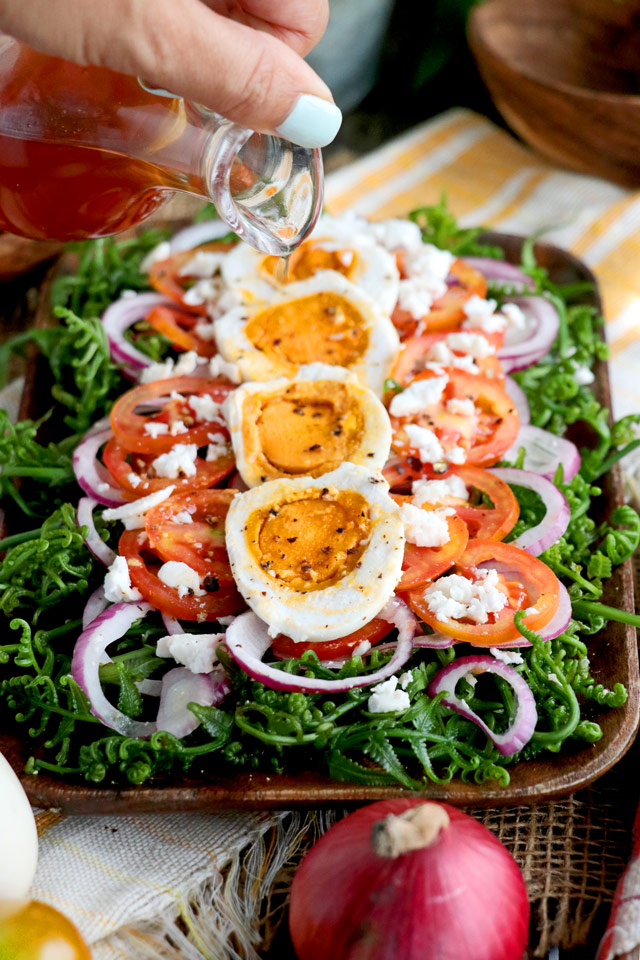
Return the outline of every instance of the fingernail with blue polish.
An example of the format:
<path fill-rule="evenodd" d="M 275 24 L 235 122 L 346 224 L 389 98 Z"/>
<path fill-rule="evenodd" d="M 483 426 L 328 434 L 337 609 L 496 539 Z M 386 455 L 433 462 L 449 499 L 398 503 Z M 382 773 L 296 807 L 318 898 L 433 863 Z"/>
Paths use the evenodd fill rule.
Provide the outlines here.
<path fill-rule="evenodd" d="M 313 95 L 305 94 L 299 97 L 293 109 L 284 121 L 275 129 L 278 135 L 294 143 L 307 148 L 321 148 L 332 142 L 339 130 L 342 120 L 342 114 L 339 108 L 333 103 Z"/>

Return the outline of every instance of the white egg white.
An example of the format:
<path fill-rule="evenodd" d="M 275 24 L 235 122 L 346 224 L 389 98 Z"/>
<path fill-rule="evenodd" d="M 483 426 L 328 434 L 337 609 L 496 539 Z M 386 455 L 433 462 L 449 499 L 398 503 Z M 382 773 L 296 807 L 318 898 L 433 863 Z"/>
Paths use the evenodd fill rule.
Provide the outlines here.
<path fill-rule="evenodd" d="M 357 221 L 350 217 L 334 218 L 325 214 L 319 220 L 312 234 L 305 242 L 329 251 L 345 251 L 345 258 L 354 255 L 353 267 L 347 278 L 375 300 L 382 312 L 388 315 L 392 313 L 398 297 L 399 273 L 395 257 L 378 242 L 366 221 Z M 245 243 L 240 243 L 226 255 L 222 267 L 223 277 L 229 289 L 235 292 L 244 303 L 271 302 L 286 287 L 262 268 L 266 256 Z"/>
<path fill-rule="evenodd" d="M 368 336 L 368 347 L 361 357 L 349 366 L 360 382 L 371 389 L 379 396 L 383 394 L 384 382 L 396 358 L 400 345 L 398 334 L 390 318 L 381 311 L 376 303 L 355 285 L 335 271 L 321 271 L 311 278 L 290 285 L 276 296 L 270 305 L 289 302 L 327 291 L 340 296 L 351 303 L 360 315 Z M 281 376 L 295 376 L 298 368 L 286 361 L 270 357 L 256 347 L 246 336 L 245 329 L 251 317 L 264 308 L 263 304 L 246 304 L 232 309 L 215 321 L 215 336 L 217 347 L 224 360 L 237 364 L 242 381 L 265 381 Z"/>
<path fill-rule="evenodd" d="M 255 449 L 259 448 L 258 425 L 244 414 L 247 399 L 255 395 L 276 397 L 294 383 L 300 381 L 336 381 L 347 383 L 352 400 L 359 410 L 364 420 L 363 432 L 357 447 L 349 456 L 349 462 L 359 464 L 371 471 L 381 470 L 388 458 L 391 444 L 391 424 L 385 407 L 370 389 L 359 384 L 354 374 L 344 368 L 320 363 L 302 365 L 293 381 L 284 377 L 264 382 L 246 383 L 230 393 L 224 405 L 224 416 L 229 428 L 238 471 L 247 486 L 252 487 L 261 483 L 264 473 L 261 463 L 255 459 Z M 247 451 L 245 442 L 248 433 L 252 441 Z"/>
<path fill-rule="evenodd" d="M 38 841 L 36 825 L 30 804 L 16 774 L 6 759 L 0 753 L 0 899 L 16 900 L 25 897 L 32 883 L 36 870 L 38 850 Z"/>
<path fill-rule="evenodd" d="M 271 637 L 283 634 L 297 641 L 328 641 L 349 635 L 372 620 L 392 595 L 400 578 L 404 549 L 404 530 L 398 507 L 389 495 L 389 487 L 382 475 L 350 463 L 345 463 L 337 469 L 316 479 L 302 478 L 273 480 L 239 495 L 233 500 L 226 519 L 226 543 L 231 567 L 238 589 L 251 609 L 268 624 Z M 338 582 L 316 590 L 298 592 L 265 571 L 252 553 L 246 532 L 247 524 L 255 511 L 299 498 L 302 491 L 319 491 L 326 488 L 331 491 L 349 491 L 359 493 L 368 503 L 371 519 L 370 534 L 358 565 Z M 327 532 L 328 543 L 332 535 Z"/>

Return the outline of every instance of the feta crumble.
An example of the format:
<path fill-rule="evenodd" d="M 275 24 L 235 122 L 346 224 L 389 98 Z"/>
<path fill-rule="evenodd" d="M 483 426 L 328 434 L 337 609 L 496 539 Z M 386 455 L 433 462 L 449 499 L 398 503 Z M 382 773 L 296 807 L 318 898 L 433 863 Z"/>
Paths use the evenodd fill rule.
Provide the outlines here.
<path fill-rule="evenodd" d="M 212 279 L 199 279 L 196 283 L 183 294 L 183 301 L 186 306 L 199 306 L 203 305 L 208 301 L 215 300 L 220 294 L 223 288 L 220 280 Z"/>
<path fill-rule="evenodd" d="M 463 399 L 453 398 L 447 401 L 446 406 L 447 411 L 456 415 L 469 416 L 474 416 L 476 413 L 475 403 L 470 399 L 467 398 Z"/>
<path fill-rule="evenodd" d="M 426 503 L 437 504 L 449 497 L 453 497 L 469 501 L 469 494 L 466 486 L 460 477 L 455 474 L 445 479 L 425 480 L 414 481 L 412 485 L 412 502 L 417 506 L 421 506 Z"/>
<path fill-rule="evenodd" d="M 419 249 L 422 245 L 421 231 L 418 225 L 412 221 L 392 218 L 384 221 L 370 223 L 368 229 L 376 241 L 390 251 L 395 251 L 399 249 L 410 250 Z"/>
<path fill-rule="evenodd" d="M 363 656 L 371 650 L 371 644 L 368 640 L 363 640 L 354 648 L 352 656 Z"/>
<path fill-rule="evenodd" d="M 491 647 L 490 652 L 495 658 L 508 665 L 523 663 L 523 656 L 517 651 L 506 650 L 496 647 Z"/>
<path fill-rule="evenodd" d="M 168 561 L 161 566 L 157 573 L 158 579 L 168 586 L 176 589 L 180 598 L 182 598 L 188 595 L 200 597 L 205 595 L 206 591 L 201 588 L 200 583 L 200 577 L 198 573 L 186 563 L 179 561 Z"/>
<path fill-rule="evenodd" d="M 407 424 L 404 429 L 410 446 L 418 451 L 418 456 L 422 463 L 435 463 L 444 459 L 444 451 L 438 439 L 433 431 L 427 428 L 414 424 Z"/>
<path fill-rule="evenodd" d="M 413 671 L 405 671 L 400 675 L 399 682 L 401 689 L 405 690 L 413 680 Z"/>
<path fill-rule="evenodd" d="M 214 662 L 217 658 L 216 649 L 219 642 L 222 638 L 222 634 L 192 634 L 184 633 L 162 637 L 157 641 L 156 650 L 156 655 L 160 657 L 170 657 L 193 673 L 200 674 L 207 674 L 212 671 Z"/>
<path fill-rule="evenodd" d="M 398 679 L 395 675 L 386 680 L 372 687 L 372 692 L 368 700 L 367 708 L 370 713 L 381 713 L 404 712 L 410 705 L 410 699 L 407 693 L 403 689 L 398 689 Z"/>
<path fill-rule="evenodd" d="M 214 461 L 228 454 L 229 450 L 229 444 L 225 436 L 219 432 L 215 434 L 210 434 L 209 437 L 210 443 L 207 448 L 206 459 L 209 462 Z"/>
<path fill-rule="evenodd" d="M 155 439 L 162 435 L 165 435 L 169 433 L 169 424 L 162 422 L 149 421 L 144 424 L 144 432 L 149 436 Z"/>
<path fill-rule="evenodd" d="M 429 609 L 437 619 L 445 623 L 457 620 L 467 619 L 475 623 L 487 623 L 490 614 L 499 612 L 507 603 L 507 597 L 498 587 L 498 573 L 494 568 L 486 569 L 478 568 L 475 573 L 478 579 L 474 581 L 456 574 L 442 577 L 425 589 L 424 596 Z"/>
<path fill-rule="evenodd" d="M 212 278 L 221 267 L 224 260 L 224 254 L 218 253 L 212 251 L 196 250 L 193 257 L 180 269 L 179 276 L 183 277 L 185 276 L 206 279 Z"/>
<path fill-rule="evenodd" d="M 448 543 L 450 539 L 447 518 L 455 513 L 453 509 L 448 507 L 431 510 L 425 510 L 406 502 L 400 509 L 400 516 L 404 525 L 405 539 L 409 542 L 421 547 L 438 547 Z"/>
<path fill-rule="evenodd" d="M 176 444 L 171 450 L 158 456 L 151 463 L 157 477 L 176 479 L 180 476 L 190 477 L 196 475 L 196 468 L 197 444 Z"/>
<path fill-rule="evenodd" d="M 220 421 L 222 417 L 222 404 L 218 403 L 209 394 L 204 394 L 200 396 L 195 395 L 190 396 L 188 400 L 189 407 L 193 410 L 196 421 L 200 422 L 207 421 Z"/>
<path fill-rule="evenodd" d="M 453 350 L 457 350 L 474 358 L 485 358 L 495 353 L 495 348 L 486 337 L 479 333 L 467 332 L 455 332 L 447 335 L 446 340 L 446 344 Z"/>
<path fill-rule="evenodd" d="M 436 341 L 427 352 L 426 357 L 428 363 L 436 363 L 445 367 L 451 367 L 475 374 L 479 374 L 479 369 L 472 356 L 468 355 L 458 355 L 449 347 L 445 341 Z"/>
<path fill-rule="evenodd" d="M 179 524 L 184 524 L 193 523 L 193 519 L 190 513 L 186 510 L 175 513 L 171 518 L 171 522 Z"/>
<path fill-rule="evenodd" d="M 167 499 L 174 491 L 174 486 L 170 485 L 147 496 L 115 508 L 108 508 L 103 511 L 102 516 L 104 520 L 110 521 L 119 520 L 124 522 L 126 529 L 138 529 L 144 527 L 144 515 L 148 510 Z"/>
<path fill-rule="evenodd" d="M 595 378 L 593 373 L 587 366 L 576 366 L 573 375 L 575 382 L 579 385 L 589 385 L 593 383 Z"/>
<path fill-rule="evenodd" d="M 125 557 L 118 555 L 107 571 L 104 582 L 104 591 L 105 599 L 112 603 L 142 601 L 142 595 L 137 588 L 133 587 L 131 583 L 129 568 Z"/>
<path fill-rule="evenodd" d="M 450 379 L 445 375 L 428 379 L 416 380 L 405 389 L 393 397 L 389 409 L 390 414 L 395 417 L 402 417 L 411 416 L 421 412 L 440 401 L 444 390 Z"/>
<path fill-rule="evenodd" d="M 222 376 L 227 378 L 231 382 L 238 385 L 241 381 L 241 379 L 239 367 L 234 363 L 224 360 L 219 354 L 210 359 L 209 364 L 209 370 L 212 377 L 215 378 Z"/>

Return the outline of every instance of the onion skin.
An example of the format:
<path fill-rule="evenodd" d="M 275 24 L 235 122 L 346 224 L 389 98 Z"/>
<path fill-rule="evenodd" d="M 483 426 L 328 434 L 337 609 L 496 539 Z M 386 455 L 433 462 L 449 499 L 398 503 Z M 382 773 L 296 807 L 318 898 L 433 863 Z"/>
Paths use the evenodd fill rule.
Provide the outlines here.
<path fill-rule="evenodd" d="M 441 805 L 451 821 L 430 846 L 389 860 L 375 853 L 370 839 L 374 825 L 390 814 L 399 814 L 425 802 L 414 798 L 384 801 L 359 809 L 332 827 L 318 842 L 302 862 L 291 887 L 290 932 L 298 960 L 522 960 L 528 938 L 529 912 L 526 888 L 519 867 L 500 842 L 478 821 L 451 806 Z"/>

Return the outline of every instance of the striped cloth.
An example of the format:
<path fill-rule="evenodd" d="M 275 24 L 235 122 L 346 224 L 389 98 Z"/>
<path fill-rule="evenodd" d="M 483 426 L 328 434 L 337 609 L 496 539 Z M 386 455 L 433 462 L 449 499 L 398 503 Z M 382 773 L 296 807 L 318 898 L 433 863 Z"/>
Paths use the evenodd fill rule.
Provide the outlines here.
<path fill-rule="evenodd" d="M 218 960 L 257 956 L 253 913 L 276 870 L 291 854 L 300 838 L 300 822 L 282 826 L 282 814 L 239 814 L 74 818 L 40 813 L 40 863 L 32 893 L 69 914 L 93 946 L 94 960 L 140 960 L 214 957 Z M 558 170 L 534 154 L 485 119 L 466 110 L 453 110 L 420 126 L 327 178 L 327 207 L 334 214 L 350 209 L 376 219 L 403 215 L 416 206 L 437 203 L 443 192 L 462 225 L 488 224 L 507 232 L 527 234 L 544 229 L 548 240 L 573 251 L 595 270 L 603 293 L 611 351 L 615 415 L 640 410 L 640 386 L 633 362 L 640 359 L 640 196 L 603 181 Z M 240 881 L 240 864 L 249 849 L 248 875 L 261 879 L 258 888 Z M 275 829 L 278 840 L 267 845 L 260 838 Z M 189 927 L 194 931 L 189 942 L 183 932 Z M 181 933 L 174 925 L 175 918 L 182 918 Z"/>

